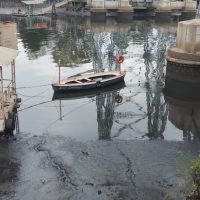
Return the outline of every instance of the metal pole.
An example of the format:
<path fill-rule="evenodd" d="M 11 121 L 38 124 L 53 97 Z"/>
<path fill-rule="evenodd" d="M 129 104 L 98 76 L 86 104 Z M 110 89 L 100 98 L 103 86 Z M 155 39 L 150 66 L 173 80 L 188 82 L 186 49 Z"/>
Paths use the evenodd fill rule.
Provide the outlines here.
<path fill-rule="evenodd" d="M 4 109 L 4 100 L 3 85 L 3 77 L 2 70 L 2 66 L 0 66 L 0 120 L 3 120 L 5 118 Z"/>
<path fill-rule="evenodd" d="M 61 104 L 62 106 L 61 101 L 60 99 L 60 101 L 60 120 L 62 120 L 62 111 Z"/>
<path fill-rule="evenodd" d="M 13 91 L 15 95 L 16 93 L 16 84 L 15 71 L 15 62 L 13 59 L 13 62 L 11 64 L 11 69 L 12 81 L 11 79 L 12 83 L 12 93 Z"/>
<path fill-rule="evenodd" d="M 60 76 L 61 78 L 60 71 L 60 66 L 61 68 L 60 63 L 60 59 L 59 61 L 59 85 L 60 83 Z"/>
<path fill-rule="evenodd" d="M 20 133 L 19 122 L 18 111 L 16 114 L 16 133 L 19 134 Z"/>

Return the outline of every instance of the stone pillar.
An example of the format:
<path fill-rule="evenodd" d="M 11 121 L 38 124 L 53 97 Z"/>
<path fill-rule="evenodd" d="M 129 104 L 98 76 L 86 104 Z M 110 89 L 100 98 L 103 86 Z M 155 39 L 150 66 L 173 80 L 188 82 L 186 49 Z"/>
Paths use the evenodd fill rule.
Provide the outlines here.
<path fill-rule="evenodd" d="M 199 82 L 200 84 L 200 19 L 195 19 L 191 20 L 179 22 L 178 27 L 177 35 L 176 46 L 168 49 L 166 56 L 167 60 L 167 71 L 166 76 L 177 80 L 191 82 Z"/>

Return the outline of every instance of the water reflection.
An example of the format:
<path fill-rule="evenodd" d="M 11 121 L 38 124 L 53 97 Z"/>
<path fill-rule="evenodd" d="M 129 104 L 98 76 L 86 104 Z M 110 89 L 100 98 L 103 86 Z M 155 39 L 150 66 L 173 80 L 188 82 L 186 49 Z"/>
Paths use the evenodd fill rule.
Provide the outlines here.
<path fill-rule="evenodd" d="M 20 37 L 22 41 L 28 55 L 29 59 L 37 59 L 38 57 L 46 55 L 49 49 L 50 49 L 55 45 L 55 41 L 54 36 L 56 33 L 57 35 L 56 24 L 54 21 L 49 18 L 33 17 L 29 18 L 24 18 L 19 21 L 18 22 L 18 30 L 20 34 Z"/>
<path fill-rule="evenodd" d="M 61 100 L 68 100 L 86 98 L 91 98 L 96 97 L 96 108 L 97 112 L 98 132 L 98 136 L 100 140 L 106 140 L 111 139 L 111 131 L 113 124 L 115 109 L 116 104 L 121 103 L 122 101 L 122 96 L 120 96 L 120 89 L 124 88 L 126 83 L 122 82 L 111 86 L 105 87 L 105 88 L 89 90 L 85 91 L 76 91 L 68 93 L 65 93 L 55 92 L 52 99 L 55 100 L 60 100 L 60 120 L 62 120 L 62 113 Z"/>
<path fill-rule="evenodd" d="M 117 91 L 112 91 L 114 92 L 104 93 L 103 93 L 96 97 L 97 114 L 98 130 L 99 135 L 99 139 L 110 139 L 111 137 L 111 129 L 113 124 L 113 120 L 115 104 L 115 100 L 117 95 Z"/>
<path fill-rule="evenodd" d="M 146 115 L 148 119 L 147 125 L 148 127 L 148 132 L 144 135 L 151 139 L 164 139 L 163 133 L 166 125 L 168 113 L 168 107 L 164 100 L 162 93 L 162 89 L 164 80 L 165 60 L 165 52 L 167 47 L 171 46 L 174 42 L 174 38 L 167 32 L 155 32 L 154 28 L 152 24 L 144 23 L 138 23 L 130 25 L 128 30 L 121 32 L 116 30 L 109 32 L 100 32 L 99 28 L 92 29 L 92 25 L 90 30 L 87 26 L 87 32 L 90 36 L 91 48 L 90 48 L 93 67 L 94 71 L 104 71 L 107 65 L 109 70 L 117 70 L 119 67 L 115 61 L 115 55 L 119 53 L 125 54 L 129 58 L 134 57 L 130 53 L 126 54 L 126 50 L 131 42 L 137 42 L 137 44 L 143 45 L 144 52 L 143 55 L 145 70 L 146 103 L 147 107 Z M 101 94 L 96 98 L 98 126 L 99 138 L 105 138 L 109 139 L 111 134 L 111 128 L 113 124 L 113 108 L 115 104 L 115 100 L 116 93 L 111 93 L 107 94 Z M 124 126 L 131 127 L 133 122 Z M 106 28 L 103 25 L 103 30 Z M 120 131 L 124 129 L 121 127 Z"/>
<path fill-rule="evenodd" d="M 55 19 L 38 17 L 36 18 L 28 18 L 18 21 L 18 28 L 20 31 L 20 36 L 29 55 L 30 59 L 33 59 L 46 54 L 49 49 L 53 49 L 52 54 L 53 58 L 56 63 L 61 60 L 61 66 L 76 66 L 80 64 L 88 63 L 92 62 L 95 71 L 104 71 L 105 67 L 108 67 L 110 71 L 119 67 L 115 61 L 115 56 L 118 54 L 126 54 L 130 42 L 137 41 L 143 43 L 143 38 L 151 43 L 150 46 L 154 45 L 155 41 L 151 40 L 150 39 L 154 31 L 154 26 L 159 27 L 157 24 L 152 26 L 152 24 L 140 22 L 128 23 L 119 23 L 112 19 L 108 19 L 105 23 L 93 23 L 88 18 L 80 20 L 79 18 L 61 18 Z M 147 29 L 151 29 L 151 33 L 149 36 L 146 34 Z M 167 40 L 163 41 L 162 45 L 166 45 Z M 144 45 L 144 49 L 148 48 L 145 43 Z M 127 56 L 132 57 L 129 53 Z M 146 58 L 149 55 L 145 54 Z"/>
<path fill-rule="evenodd" d="M 8 21 L 4 21 L 1 23 L 0 21 L 0 46 L 2 46 L 13 49 L 17 49 L 17 38 L 16 34 L 17 32 L 17 28 L 16 23 L 11 23 Z"/>
<path fill-rule="evenodd" d="M 170 37 L 170 33 L 160 32 L 155 33 L 151 26 L 146 24 L 146 25 L 141 27 L 141 30 L 144 35 L 144 52 L 143 56 L 145 67 L 146 73 L 145 71 L 146 84 L 145 82 L 146 92 L 147 113 L 148 123 L 148 133 L 144 135 L 152 139 L 164 139 L 163 133 L 165 129 L 167 120 L 168 112 L 168 107 L 164 100 L 162 93 L 162 89 L 164 80 L 165 60 L 165 54 L 166 48 L 172 45 L 174 41 L 174 39 Z"/>
<path fill-rule="evenodd" d="M 110 71 L 119 67 L 115 61 L 115 56 L 120 53 L 124 53 L 124 51 L 128 46 L 128 40 L 126 40 L 128 32 L 128 28 L 130 28 L 130 24 L 127 25 L 125 30 L 121 28 L 116 23 L 114 27 L 115 27 L 114 32 L 110 32 L 98 30 L 95 26 L 86 20 L 82 21 L 76 18 L 53 19 L 49 18 L 34 17 L 30 18 L 21 19 L 18 23 L 18 29 L 20 33 L 20 37 L 22 41 L 30 59 L 35 59 L 48 53 L 48 49 L 53 49 L 52 54 L 53 58 L 56 63 L 60 60 L 62 66 L 76 66 L 80 64 L 88 63 L 92 62 L 95 71 L 103 71 L 108 67 Z M 101 24 L 102 28 L 105 24 Z"/>
<path fill-rule="evenodd" d="M 152 35 L 152 29 L 147 26 L 147 27 L 144 28 L 145 36 L 144 51 L 144 55 L 143 55 L 146 71 L 145 75 L 146 79 L 146 90 L 147 88 L 146 97 L 147 105 L 148 127 L 148 133 L 145 135 L 147 136 L 151 139 L 155 139 L 159 138 L 164 139 L 163 133 L 165 129 L 166 122 L 168 110 L 162 98 L 161 92 L 162 90 L 161 83 L 162 85 L 162 77 L 164 65 L 164 52 L 166 48 L 159 45 L 162 41 L 162 38 L 159 33 L 157 36 L 158 36 L 159 40 L 155 40 L 151 42 L 149 40 L 149 35 Z M 156 45 L 156 41 L 158 44 L 156 51 L 157 58 L 153 56 L 156 55 L 151 51 L 153 51 L 152 46 Z M 156 63 L 156 65 L 153 65 L 154 60 Z M 153 79 L 153 82 L 150 80 Z"/>
<path fill-rule="evenodd" d="M 181 82 L 173 80 L 174 79 L 167 78 L 165 82 L 166 82 L 165 88 L 164 89 L 165 99 L 169 106 L 169 119 L 178 129 L 182 130 L 183 135 L 183 139 L 188 140 L 193 140 L 200 139 L 200 95 L 199 93 L 200 89 L 200 85 L 198 84 L 194 84 Z"/>
<path fill-rule="evenodd" d="M 58 36 L 57 38 L 56 45 L 54 48 L 53 53 L 53 57 L 56 62 L 61 61 L 62 66 L 76 66 L 76 65 L 90 62 L 91 57 L 90 56 L 91 52 L 90 45 L 90 34 L 80 27 L 80 25 L 76 23 L 75 19 L 72 18 L 71 20 L 67 22 L 68 24 Z"/>
<path fill-rule="evenodd" d="M 28 71 L 27 76 L 20 75 L 21 82 L 31 81 L 30 85 L 37 85 L 36 80 L 47 86 L 57 73 L 56 63 L 61 59 L 62 71 L 62 75 L 71 76 L 75 74 L 90 70 L 94 71 L 115 70 L 119 67 L 115 60 L 116 54 L 123 53 L 125 57 L 125 61 L 122 66 L 122 69 L 127 71 L 125 79 L 127 87 L 120 92 L 124 98 L 122 104 L 116 104 L 115 99 L 117 92 L 98 94 L 92 103 L 90 113 L 93 120 L 97 115 L 98 124 L 93 124 L 84 129 L 76 128 L 75 123 L 80 124 L 84 118 L 85 123 L 90 124 L 90 120 L 84 117 L 85 107 L 69 116 L 70 123 L 73 122 L 69 128 L 69 134 L 76 132 L 77 138 L 83 135 L 86 139 L 93 139 L 92 133 L 99 130 L 99 138 L 110 138 L 115 137 L 128 139 L 127 138 L 165 139 L 172 140 L 176 138 L 181 139 L 177 131 L 175 137 L 172 133 L 171 123 L 168 123 L 169 107 L 163 96 L 162 89 L 164 87 L 165 67 L 165 50 L 175 42 L 174 31 L 169 28 L 170 24 L 158 24 L 153 21 L 135 21 L 130 24 L 125 24 L 114 22 L 98 23 L 93 23 L 85 19 L 81 19 L 57 18 L 53 26 L 51 18 L 45 19 L 41 21 L 34 22 L 28 27 L 25 19 L 18 21 L 20 44 L 25 47 L 20 50 L 27 52 L 24 55 L 37 61 L 38 62 L 30 62 L 32 75 Z M 42 106 L 39 101 L 47 100 L 40 96 L 30 100 L 27 106 L 38 105 L 46 111 L 43 112 L 39 109 L 33 108 L 35 113 L 35 119 L 40 126 L 38 129 L 45 129 L 44 124 L 48 124 L 56 115 L 56 106 L 54 104 L 50 105 Z M 36 50 L 26 44 L 35 45 L 31 38 L 27 36 L 32 31 L 45 31 L 46 36 L 44 37 Z M 32 96 L 32 91 L 36 94 L 43 93 L 44 89 L 46 98 L 52 97 L 52 91 L 49 85 L 49 90 L 46 92 L 45 88 L 37 88 L 25 91 L 25 95 Z M 56 122 L 54 126 L 49 129 L 54 134 L 59 128 L 59 134 L 64 134 L 67 125 L 61 122 L 62 127 Z M 21 122 L 21 115 L 27 123 L 23 123 L 27 130 L 30 131 L 30 127 L 34 128 L 26 119 L 25 114 L 21 114 L 20 121 Z M 45 120 L 42 121 L 36 120 L 41 114 Z M 37 67 L 44 64 L 48 62 L 48 66 Z M 68 109 L 63 107 L 64 114 Z M 23 77 L 33 77 L 27 80 Z M 78 100 L 79 104 L 85 100 Z M 68 103 L 74 107 L 73 102 Z M 45 113 L 51 113 L 47 117 Z M 38 59 L 41 55 L 43 59 Z M 25 37 L 22 33 L 26 33 Z M 44 47 L 45 51 L 41 51 Z"/>
<path fill-rule="evenodd" d="M 106 32 L 96 33 L 91 30 L 92 56 L 93 66 L 94 70 L 98 72 L 100 71 L 104 71 L 106 66 L 110 70 L 115 70 L 119 68 L 119 66 L 115 60 L 116 55 L 121 54 L 125 54 L 125 50 L 128 46 L 128 43 L 127 38 L 125 33 L 115 32 L 117 33 L 110 33 Z"/>

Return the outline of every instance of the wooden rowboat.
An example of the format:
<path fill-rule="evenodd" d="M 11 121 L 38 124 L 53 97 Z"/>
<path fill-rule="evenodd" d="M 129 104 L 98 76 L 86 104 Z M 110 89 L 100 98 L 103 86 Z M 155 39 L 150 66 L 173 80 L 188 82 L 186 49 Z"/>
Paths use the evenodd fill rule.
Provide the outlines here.
<path fill-rule="evenodd" d="M 52 84 L 54 91 L 65 91 L 78 90 L 82 90 L 95 89 L 105 87 L 119 82 L 124 81 L 125 73 L 126 72 L 116 71 L 109 71 L 111 72 L 106 72 L 92 73 L 75 76 L 67 78 L 68 79 L 61 80 Z"/>
<path fill-rule="evenodd" d="M 55 91 L 52 98 L 53 101 L 58 100 L 71 100 L 85 98 L 91 98 L 99 95 L 103 93 L 113 92 L 114 91 L 118 91 L 122 89 L 126 86 L 124 81 L 122 81 L 120 82 L 106 87 L 96 88 L 98 89 L 84 90 L 77 90 L 68 92 L 62 91 L 64 92 L 57 92 Z"/>
<path fill-rule="evenodd" d="M 28 14 L 24 13 L 12 13 L 12 16 L 15 17 L 28 17 Z"/>
<path fill-rule="evenodd" d="M 34 17 L 38 16 L 42 16 L 45 14 L 40 13 L 42 14 L 38 13 L 40 14 L 30 14 L 32 15 L 25 13 L 12 13 L 12 16 L 15 17 L 32 17 L 36 16 Z"/>

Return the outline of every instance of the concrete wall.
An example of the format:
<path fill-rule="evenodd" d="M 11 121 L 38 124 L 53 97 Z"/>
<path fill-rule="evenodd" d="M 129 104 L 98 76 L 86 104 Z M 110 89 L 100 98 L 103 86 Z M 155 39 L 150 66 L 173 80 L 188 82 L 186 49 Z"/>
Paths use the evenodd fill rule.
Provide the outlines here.
<path fill-rule="evenodd" d="M 88 6 L 94 9 L 121 9 L 119 8 L 124 9 L 130 9 L 131 7 L 131 5 L 130 5 L 128 0 L 104 0 L 106 1 L 102 0 L 88 0 L 87 5 L 88 3 Z"/>
<path fill-rule="evenodd" d="M 197 2 L 192 0 L 179 1 L 163 0 L 135 0 L 131 1 L 132 5 L 130 5 L 128 0 L 87 0 L 87 3 L 89 7 L 96 9 L 116 9 L 121 8 L 126 9 L 133 7 L 135 8 L 140 7 L 148 7 L 150 2 L 155 9 L 156 9 L 160 11 L 164 11 L 179 10 L 196 10 L 196 6 Z"/>
<path fill-rule="evenodd" d="M 183 1 L 169 1 L 171 0 L 157 1 L 156 0 L 153 2 L 153 6 L 158 10 L 164 11 L 169 10 L 196 10 L 196 6 L 197 2 L 192 0 L 188 0 L 181 2 Z"/>
<path fill-rule="evenodd" d="M 196 10 L 197 2 L 195 1 L 191 1 L 187 0 L 185 4 L 185 10 Z"/>

